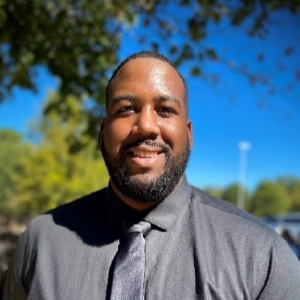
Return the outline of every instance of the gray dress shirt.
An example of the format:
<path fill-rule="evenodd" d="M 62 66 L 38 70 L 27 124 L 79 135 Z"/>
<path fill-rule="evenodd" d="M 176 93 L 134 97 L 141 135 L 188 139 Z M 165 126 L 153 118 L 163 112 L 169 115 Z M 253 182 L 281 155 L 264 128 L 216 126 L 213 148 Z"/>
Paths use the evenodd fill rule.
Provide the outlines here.
<path fill-rule="evenodd" d="M 60 207 L 36 218 L 31 222 L 19 241 L 15 255 L 6 278 L 4 289 L 4 300 L 28 299 L 49 300 L 100 300 L 109 298 L 114 258 L 123 235 L 123 227 L 127 224 L 143 219 L 151 223 L 152 228 L 146 239 L 146 272 L 145 299 L 179 300 L 200 299 L 222 299 L 239 300 L 243 299 L 294 300 L 300 299 L 300 263 L 283 239 L 270 228 L 252 216 L 225 202 L 212 197 L 189 185 L 184 177 L 171 195 L 149 212 L 137 215 L 122 204 L 111 191 L 107 188 Z"/>

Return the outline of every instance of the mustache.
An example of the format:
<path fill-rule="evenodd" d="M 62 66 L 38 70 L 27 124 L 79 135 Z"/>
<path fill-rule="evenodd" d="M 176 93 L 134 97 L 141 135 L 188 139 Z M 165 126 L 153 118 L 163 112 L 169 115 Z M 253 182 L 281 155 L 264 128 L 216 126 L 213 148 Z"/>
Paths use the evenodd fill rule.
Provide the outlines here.
<path fill-rule="evenodd" d="M 122 147 L 122 151 L 126 151 L 132 147 L 136 147 L 142 145 L 144 145 L 152 147 L 156 147 L 162 149 L 163 152 L 168 153 L 171 151 L 171 147 L 168 144 L 154 141 L 150 139 L 139 139 L 132 142 L 130 142 L 126 144 Z"/>

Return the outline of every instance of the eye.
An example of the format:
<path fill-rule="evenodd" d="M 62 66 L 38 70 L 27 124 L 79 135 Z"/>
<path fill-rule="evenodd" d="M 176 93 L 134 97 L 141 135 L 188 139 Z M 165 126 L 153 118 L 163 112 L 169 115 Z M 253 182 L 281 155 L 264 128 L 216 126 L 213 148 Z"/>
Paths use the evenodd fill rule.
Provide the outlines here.
<path fill-rule="evenodd" d="M 172 107 L 166 106 L 162 106 L 157 109 L 157 113 L 161 116 L 165 118 L 170 117 L 176 114 L 176 112 Z"/>
<path fill-rule="evenodd" d="M 117 109 L 117 114 L 122 115 L 126 115 L 131 113 L 134 112 L 134 107 L 131 105 L 125 105 L 127 106 L 123 106 Z"/>

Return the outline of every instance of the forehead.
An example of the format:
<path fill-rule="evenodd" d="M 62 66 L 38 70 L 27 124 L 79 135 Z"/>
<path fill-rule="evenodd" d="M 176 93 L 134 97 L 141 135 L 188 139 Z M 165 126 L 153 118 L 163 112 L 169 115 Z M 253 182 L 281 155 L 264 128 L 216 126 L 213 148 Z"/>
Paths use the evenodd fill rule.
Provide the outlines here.
<path fill-rule="evenodd" d="M 176 70 L 168 63 L 164 61 L 154 58 L 148 57 L 150 58 L 136 58 L 124 64 L 115 76 L 111 83 L 111 92 L 114 93 L 114 91 L 126 88 L 135 89 L 133 88 L 144 87 L 145 90 L 150 87 L 158 92 L 165 93 L 170 93 L 179 98 L 178 100 L 185 101 L 186 92 L 185 91 L 185 87 L 183 82 Z"/>

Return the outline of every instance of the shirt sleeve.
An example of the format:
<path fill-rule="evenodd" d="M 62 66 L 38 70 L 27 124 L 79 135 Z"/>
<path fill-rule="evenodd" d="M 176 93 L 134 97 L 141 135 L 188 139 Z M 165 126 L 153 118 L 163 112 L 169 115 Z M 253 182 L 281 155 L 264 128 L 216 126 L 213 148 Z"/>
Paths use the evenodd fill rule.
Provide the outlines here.
<path fill-rule="evenodd" d="M 263 300 L 294 300 L 299 299 L 300 291 L 300 262 L 295 254 L 291 250 L 286 242 L 279 237 L 275 241 L 271 253 L 269 270 L 265 285 L 258 299 Z"/>

